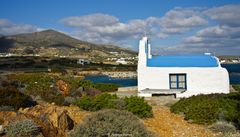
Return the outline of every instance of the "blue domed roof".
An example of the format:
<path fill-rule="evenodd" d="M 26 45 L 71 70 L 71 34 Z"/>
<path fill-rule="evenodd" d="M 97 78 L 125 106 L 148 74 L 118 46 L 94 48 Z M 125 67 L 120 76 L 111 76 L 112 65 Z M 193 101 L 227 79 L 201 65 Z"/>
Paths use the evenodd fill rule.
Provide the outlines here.
<path fill-rule="evenodd" d="M 219 65 L 218 61 L 217 60 L 214 56 L 208 55 L 196 55 L 192 56 L 188 55 L 190 56 L 153 56 L 151 59 L 147 59 L 147 66 L 150 67 L 218 67 Z"/>

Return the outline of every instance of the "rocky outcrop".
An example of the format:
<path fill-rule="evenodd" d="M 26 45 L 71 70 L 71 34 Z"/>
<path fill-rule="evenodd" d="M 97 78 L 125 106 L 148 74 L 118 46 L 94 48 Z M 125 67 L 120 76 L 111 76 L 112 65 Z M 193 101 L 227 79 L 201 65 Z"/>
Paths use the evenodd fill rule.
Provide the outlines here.
<path fill-rule="evenodd" d="M 64 131 L 73 129 L 74 125 L 74 122 L 67 113 L 67 112 L 65 109 L 58 117 L 58 128 L 62 131 Z"/>
<path fill-rule="evenodd" d="M 66 96 L 69 95 L 70 91 L 70 85 L 66 82 L 62 80 L 58 80 L 56 83 L 58 89 L 61 91 L 62 95 Z"/>
<path fill-rule="evenodd" d="M 89 114 L 89 112 L 83 111 L 78 108 L 79 107 L 73 106 L 57 106 L 53 104 L 49 104 L 47 103 L 45 104 L 37 105 L 33 107 L 29 108 L 22 109 L 21 107 L 18 111 L 19 112 L 7 111 L 0 111 L 0 125 L 3 125 L 3 128 L 9 124 L 10 123 L 22 120 L 29 119 L 33 120 L 41 129 L 41 133 L 38 137 L 67 137 L 67 133 L 68 131 L 73 129 L 74 125 L 77 124 L 81 123 L 84 118 Z"/>

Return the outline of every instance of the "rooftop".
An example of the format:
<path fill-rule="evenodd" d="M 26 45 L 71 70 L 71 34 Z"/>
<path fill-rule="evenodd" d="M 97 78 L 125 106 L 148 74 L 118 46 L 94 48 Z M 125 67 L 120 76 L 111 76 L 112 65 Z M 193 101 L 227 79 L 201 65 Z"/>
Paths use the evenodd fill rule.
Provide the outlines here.
<path fill-rule="evenodd" d="M 150 59 L 147 59 L 147 66 L 150 67 L 218 67 L 219 65 L 217 60 L 214 56 L 208 55 L 196 55 L 192 56 L 188 55 L 189 56 L 154 56 Z"/>

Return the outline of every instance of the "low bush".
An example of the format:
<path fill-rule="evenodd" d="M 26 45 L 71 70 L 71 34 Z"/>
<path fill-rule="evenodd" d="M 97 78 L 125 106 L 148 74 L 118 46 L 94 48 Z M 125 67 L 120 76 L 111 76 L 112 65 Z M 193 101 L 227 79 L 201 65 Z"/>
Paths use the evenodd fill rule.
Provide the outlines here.
<path fill-rule="evenodd" d="M 36 102 L 32 100 L 32 98 L 31 97 L 24 94 L 18 91 L 18 89 L 14 88 L 1 88 L 0 91 L 0 106 L 8 106 L 7 108 L 13 107 L 16 111 L 17 110 L 21 107 L 25 108 L 26 107 L 30 107 L 36 105 Z M 2 109 L 4 109 L 3 107 Z M 6 107 L 5 108 L 6 110 Z"/>
<path fill-rule="evenodd" d="M 118 90 L 119 86 L 118 84 L 104 83 L 96 83 L 95 86 L 95 88 L 101 91 L 102 92 L 113 92 Z"/>
<path fill-rule="evenodd" d="M 144 99 L 144 98 L 137 97 L 133 97 L 119 98 L 115 95 L 111 95 L 106 93 L 102 93 L 94 97 L 84 96 L 74 102 L 74 104 L 85 110 L 91 111 L 95 111 L 103 109 L 118 109 L 125 110 L 129 111 L 138 116 L 142 118 L 146 118 L 154 116 L 153 115 L 152 111 L 152 107 L 145 102 Z"/>
<path fill-rule="evenodd" d="M 81 92 L 82 95 L 86 95 L 90 97 L 93 97 L 99 94 L 101 94 L 101 91 L 98 90 L 94 88 L 88 87 L 89 88 L 85 88 L 84 91 Z"/>
<path fill-rule="evenodd" d="M 96 111 L 102 109 L 110 108 L 114 108 L 114 104 L 113 101 L 119 98 L 115 95 L 112 95 L 104 93 L 102 94 L 100 94 L 94 97 L 93 101 L 94 109 L 92 110 Z"/>
<path fill-rule="evenodd" d="M 228 94 L 216 94 L 204 95 L 192 96 L 194 97 L 179 99 L 181 100 L 171 106 L 171 111 L 175 113 L 182 113 L 185 115 L 185 119 L 190 120 L 191 120 L 196 123 L 203 124 L 211 124 L 217 121 L 218 120 L 224 120 L 238 124 L 240 124 L 240 118 L 239 120 L 240 112 L 240 108 L 239 110 L 240 104 L 240 93 L 232 93 Z"/>
<path fill-rule="evenodd" d="M 130 96 L 132 97 L 127 97 L 124 99 L 126 103 L 126 110 L 127 110 L 138 116 L 142 118 L 151 117 L 153 116 L 152 109 L 152 107 L 148 104 L 146 103 L 148 102 L 145 102 L 144 98 L 142 98 L 135 96 Z"/>
<path fill-rule="evenodd" d="M 12 137 L 33 137 L 37 136 L 40 132 L 40 127 L 35 124 L 32 120 L 22 120 L 24 121 L 20 121 L 13 123 L 9 124 L 6 128 L 6 132 L 7 136 Z"/>
<path fill-rule="evenodd" d="M 65 100 L 64 96 L 60 94 L 53 93 L 53 90 L 51 93 L 51 91 L 45 95 L 42 95 L 41 98 L 45 101 L 50 103 L 54 103 L 53 102 L 57 105 L 61 105 L 59 106 L 64 105 L 70 105 L 66 103 Z"/>
<path fill-rule="evenodd" d="M 94 106 L 93 107 L 93 102 L 91 98 L 88 96 L 85 96 L 81 97 L 81 99 L 77 100 L 76 100 L 72 103 L 76 105 L 79 107 L 84 110 L 88 110 L 88 111 L 92 110 Z"/>
<path fill-rule="evenodd" d="M 114 105 L 113 100 L 117 99 L 117 96 L 116 95 L 112 95 L 104 93 L 102 94 L 100 94 L 92 98 L 88 96 L 84 96 L 79 100 L 77 100 L 73 103 L 79 106 L 81 108 L 85 110 L 91 111 L 95 111 L 106 108 L 114 108 Z"/>
<path fill-rule="evenodd" d="M 240 132 L 228 132 L 226 133 L 225 133 L 222 135 L 218 137 L 240 137 Z"/>
<path fill-rule="evenodd" d="M 87 80 L 80 80 L 82 81 L 78 81 L 78 86 L 85 88 L 83 89 L 88 88 L 93 88 L 94 86 L 94 85 L 91 81 Z"/>
<path fill-rule="evenodd" d="M 68 105 L 73 104 L 76 99 L 76 98 L 68 96 L 64 98 L 64 104 Z"/>
<path fill-rule="evenodd" d="M 233 85 L 232 85 L 235 90 L 240 92 L 240 84 L 235 84 Z"/>
<path fill-rule="evenodd" d="M 213 124 L 210 128 L 212 131 L 225 133 L 230 132 L 236 132 L 236 127 L 231 123 L 224 121 L 217 121 L 217 122 Z"/>
<path fill-rule="evenodd" d="M 75 128 L 71 134 L 70 133 L 70 137 L 80 137 L 78 136 L 85 137 L 102 137 L 113 136 L 142 137 L 148 137 L 153 136 L 146 129 L 146 128 L 142 122 L 135 116 L 131 113 L 125 111 L 115 110 L 103 110 L 95 113 L 87 117 L 82 124 Z"/>

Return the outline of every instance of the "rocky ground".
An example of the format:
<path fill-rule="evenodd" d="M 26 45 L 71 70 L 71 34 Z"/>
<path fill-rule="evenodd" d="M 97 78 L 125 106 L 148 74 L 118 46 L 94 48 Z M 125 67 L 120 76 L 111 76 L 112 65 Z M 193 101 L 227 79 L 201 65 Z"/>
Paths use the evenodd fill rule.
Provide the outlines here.
<path fill-rule="evenodd" d="M 170 112 L 170 106 L 179 100 L 179 99 L 174 98 L 174 96 L 155 96 L 157 97 L 145 98 L 152 107 L 153 105 L 153 109 L 154 117 L 143 120 L 144 123 L 149 130 L 153 132 L 156 137 L 215 137 L 219 135 L 219 134 L 214 133 L 208 129 L 208 127 L 191 123 L 185 120 L 183 116 L 175 114 Z"/>
<path fill-rule="evenodd" d="M 4 126 L 11 122 L 26 119 L 31 119 L 43 128 L 42 136 L 47 137 L 66 137 L 69 130 L 71 130 L 73 126 L 81 123 L 86 116 L 90 114 L 90 112 L 80 110 L 78 107 L 74 106 L 65 107 L 61 106 L 57 106 L 53 104 L 42 104 L 31 108 L 21 109 L 17 112 L 0 112 L 0 118 L 4 121 L 2 124 Z M 204 126 L 190 123 L 184 120 L 182 116 L 171 113 L 168 107 L 162 106 L 154 106 L 153 108 L 154 118 L 144 119 L 142 120 L 148 129 L 157 137 L 214 137 L 218 135 L 212 132 Z"/>
<path fill-rule="evenodd" d="M 76 106 L 58 106 L 54 104 L 51 104 L 43 102 L 38 102 L 39 104 L 35 106 L 30 108 L 20 109 L 17 112 L 9 111 L 0 112 L 0 125 L 5 126 L 12 122 L 27 119 L 32 119 L 36 124 L 40 125 L 42 129 L 42 133 L 40 137 L 66 137 L 71 129 L 76 125 L 81 123 L 86 116 L 91 114 L 91 112 L 81 110 Z M 142 119 L 142 121 L 149 130 L 157 137 L 216 137 L 222 134 L 210 131 L 208 127 L 203 125 L 199 125 L 191 123 L 185 120 L 183 116 L 175 114 L 170 112 L 170 106 L 179 100 L 173 97 L 175 96 L 158 96 L 150 98 L 146 98 L 147 102 L 153 107 L 154 118 Z M 121 96 L 136 95 L 136 91 L 131 91 L 127 90 L 120 91 L 117 95 Z M 135 89 L 134 88 L 129 89 Z"/>
<path fill-rule="evenodd" d="M 154 114 L 154 118 L 150 118 L 145 120 L 143 120 L 144 124 L 148 127 L 149 130 L 153 132 L 156 137 L 214 137 L 218 135 L 219 134 L 214 133 L 205 127 L 201 125 L 193 124 L 186 121 L 182 116 L 174 114 L 170 112 L 169 108 L 165 107 L 154 107 L 153 110 Z"/>

